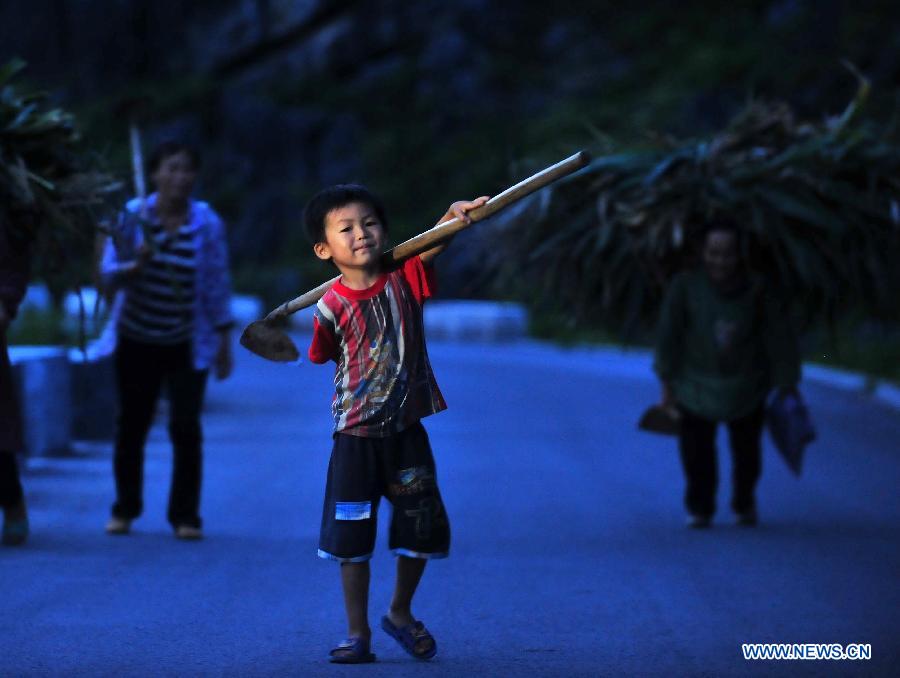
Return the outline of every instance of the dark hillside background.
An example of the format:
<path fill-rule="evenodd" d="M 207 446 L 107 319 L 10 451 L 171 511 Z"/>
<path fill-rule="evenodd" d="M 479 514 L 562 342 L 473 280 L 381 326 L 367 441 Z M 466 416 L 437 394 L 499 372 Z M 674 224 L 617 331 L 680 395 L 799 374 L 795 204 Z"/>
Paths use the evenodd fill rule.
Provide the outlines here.
<path fill-rule="evenodd" d="M 752 97 L 787 100 L 802 115 L 817 119 L 841 111 L 857 85 L 839 61 L 847 58 L 873 81 L 872 111 L 886 120 L 893 114 L 900 75 L 900 3 L 885 1 L 787 0 L 735 2 L 528 2 L 465 0 L 459 2 L 231 0 L 181 2 L 140 0 L 33 0 L 0 3 L 0 60 L 19 56 L 30 62 L 26 78 L 78 113 L 86 144 L 102 153 L 114 171 L 128 177 L 127 121 L 120 104 L 135 96 L 145 97 L 144 122 L 145 147 L 171 135 L 190 139 L 205 155 L 201 193 L 227 218 L 238 287 L 277 302 L 320 280 L 328 271 L 314 264 L 300 230 L 300 212 L 307 197 L 327 183 L 362 180 L 385 196 L 398 240 L 431 224 L 451 200 L 496 191 L 581 147 L 601 153 L 611 144 L 639 146 L 655 134 L 691 137 L 719 128 Z"/>

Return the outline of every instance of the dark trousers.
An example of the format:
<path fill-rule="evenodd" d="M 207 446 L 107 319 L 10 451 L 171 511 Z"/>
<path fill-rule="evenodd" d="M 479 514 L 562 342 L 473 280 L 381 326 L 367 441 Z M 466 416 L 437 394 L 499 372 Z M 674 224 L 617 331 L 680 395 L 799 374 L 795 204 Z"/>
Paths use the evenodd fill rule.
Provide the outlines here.
<path fill-rule="evenodd" d="M 708 420 L 682 409 L 682 417 L 679 444 L 681 459 L 686 478 L 685 504 L 688 511 L 694 515 L 712 516 L 716 509 L 716 494 L 718 482 L 716 439 L 717 422 Z M 764 418 L 762 404 L 756 410 L 742 418 L 727 422 L 733 464 L 731 508 L 739 514 L 755 509 L 755 488 L 761 473 L 761 435 Z"/>
<path fill-rule="evenodd" d="M 22 447 L 21 424 L 19 409 L 12 382 L 12 372 L 8 354 L 5 330 L 0 329 L 0 508 L 9 509 L 18 506 L 23 498 L 23 494 L 15 452 Z"/>
<path fill-rule="evenodd" d="M 23 492 L 20 480 L 17 462 L 15 453 L 7 451 L 0 451 L 0 508 L 5 510 L 13 508 L 19 505 L 23 499 Z"/>
<path fill-rule="evenodd" d="M 119 404 L 114 459 L 117 499 L 112 508 L 113 515 L 127 519 L 137 518 L 143 511 L 143 481 L 144 447 L 161 391 L 165 383 L 169 402 L 169 434 L 173 445 L 174 457 L 167 518 L 173 526 L 184 525 L 201 526 L 199 510 L 202 469 L 202 435 L 200 417 L 208 371 L 193 369 L 190 346 L 186 343 L 170 346 L 151 345 L 120 338 L 115 357 Z"/>

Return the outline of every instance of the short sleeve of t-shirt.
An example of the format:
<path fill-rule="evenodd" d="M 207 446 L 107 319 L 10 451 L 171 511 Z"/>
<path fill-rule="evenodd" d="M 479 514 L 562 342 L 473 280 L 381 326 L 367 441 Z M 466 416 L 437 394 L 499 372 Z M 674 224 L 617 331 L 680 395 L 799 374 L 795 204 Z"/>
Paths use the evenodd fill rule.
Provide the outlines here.
<path fill-rule="evenodd" d="M 313 337 L 308 351 L 308 355 L 311 362 L 321 364 L 328 362 L 330 360 L 337 360 L 338 356 L 338 345 L 333 325 L 327 320 L 320 316 L 318 308 L 313 319 Z"/>
<path fill-rule="evenodd" d="M 430 298 L 436 293 L 436 278 L 433 265 L 429 264 L 424 264 L 419 256 L 415 256 L 405 261 L 403 265 L 402 272 L 404 278 L 409 285 L 417 302 L 421 306 L 425 300 Z"/>

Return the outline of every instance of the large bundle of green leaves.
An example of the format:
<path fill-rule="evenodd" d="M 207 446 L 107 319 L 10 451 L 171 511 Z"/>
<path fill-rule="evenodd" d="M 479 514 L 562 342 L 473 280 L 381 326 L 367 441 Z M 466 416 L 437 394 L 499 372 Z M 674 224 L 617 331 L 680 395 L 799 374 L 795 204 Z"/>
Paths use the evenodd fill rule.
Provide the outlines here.
<path fill-rule="evenodd" d="M 31 252 L 36 277 L 44 280 L 56 294 L 82 283 L 90 276 L 94 237 L 108 199 L 121 185 L 96 167 L 96 161 L 78 148 L 78 137 L 72 115 L 60 109 L 48 107 L 44 93 L 26 93 L 12 81 L 26 64 L 16 59 L 0 68 L 0 227 L 8 231 L 11 240 L 27 244 Z"/>
<path fill-rule="evenodd" d="M 708 139 L 681 144 L 663 140 L 640 152 L 619 152 L 599 158 L 583 171 L 549 189 L 540 204 L 513 217 L 503 235 L 505 246 L 491 265 L 505 283 L 528 284 L 527 293 L 586 325 L 634 328 L 651 326 L 667 281 L 677 270 L 697 264 L 703 229 L 714 220 L 727 219 L 742 231 L 743 256 L 752 268 L 764 273 L 806 319 L 832 318 L 849 306 L 880 318 L 897 319 L 900 315 L 900 154 L 893 130 L 866 120 L 862 109 L 869 87 L 862 79 L 858 94 L 841 115 L 818 124 L 797 121 L 787 104 L 752 102 L 726 129 Z"/>

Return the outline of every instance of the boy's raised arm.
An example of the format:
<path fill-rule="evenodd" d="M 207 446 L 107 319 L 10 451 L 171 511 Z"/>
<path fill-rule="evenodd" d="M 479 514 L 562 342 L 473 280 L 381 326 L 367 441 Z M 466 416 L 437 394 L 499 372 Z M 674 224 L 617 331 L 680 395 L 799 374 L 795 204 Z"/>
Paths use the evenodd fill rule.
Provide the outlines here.
<path fill-rule="evenodd" d="M 471 201 L 457 201 L 451 204 L 444 216 L 436 222 L 439 224 L 452 219 L 458 218 L 466 223 L 472 222 L 466 213 L 484 204 L 489 200 L 489 196 L 482 196 Z M 431 263 L 435 257 L 445 249 L 452 239 L 453 238 L 420 254 L 421 261 L 425 264 Z"/>

